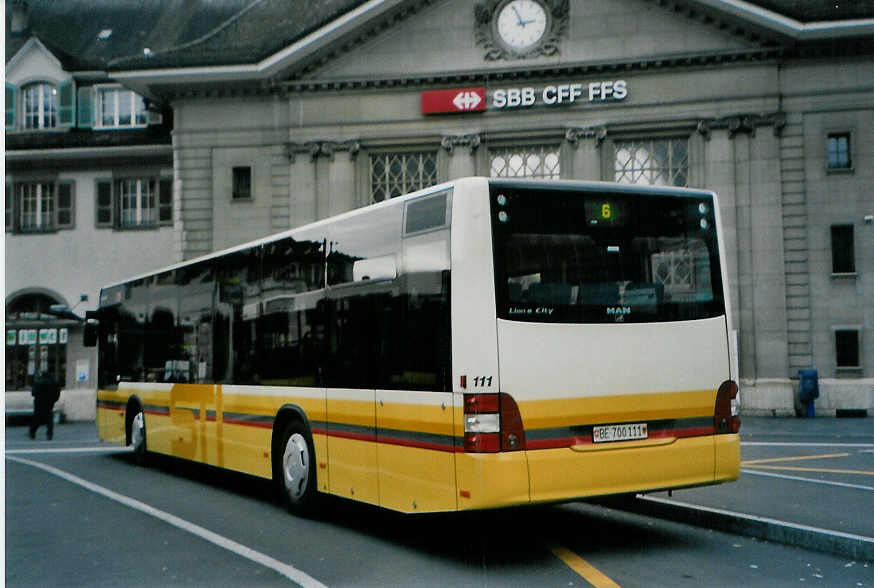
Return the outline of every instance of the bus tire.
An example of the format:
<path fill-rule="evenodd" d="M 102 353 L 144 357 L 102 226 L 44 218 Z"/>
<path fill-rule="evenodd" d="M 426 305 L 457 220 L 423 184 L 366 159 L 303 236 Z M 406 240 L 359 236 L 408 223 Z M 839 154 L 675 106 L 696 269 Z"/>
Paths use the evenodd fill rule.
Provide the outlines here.
<path fill-rule="evenodd" d="M 144 412 L 139 405 L 135 405 L 129 413 L 133 415 L 128 419 L 128 437 L 133 453 L 133 457 L 135 462 L 140 465 L 145 465 L 147 461 L 147 454 L 146 427 L 145 423 Z"/>
<path fill-rule="evenodd" d="M 282 499 L 289 511 L 296 515 L 307 516 L 314 513 L 318 496 L 315 462 L 315 453 L 311 437 L 306 427 L 299 420 L 293 420 L 285 426 L 281 439 L 279 459 L 277 474 L 277 480 Z"/>

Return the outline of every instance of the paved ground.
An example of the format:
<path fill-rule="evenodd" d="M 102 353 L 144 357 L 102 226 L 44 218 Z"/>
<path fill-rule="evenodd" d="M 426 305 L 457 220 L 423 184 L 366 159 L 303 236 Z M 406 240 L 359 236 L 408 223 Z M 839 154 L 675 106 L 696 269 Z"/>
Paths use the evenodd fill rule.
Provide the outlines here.
<path fill-rule="evenodd" d="M 874 516 L 859 516 L 874 511 L 874 418 L 839 419 L 835 418 L 797 419 L 748 418 L 742 419 L 741 452 L 741 479 L 735 483 L 713 487 L 673 492 L 674 500 L 847 533 L 874 538 Z"/>
<path fill-rule="evenodd" d="M 740 481 L 719 486 L 650 495 L 656 499 L 755 516 L 862 538 L 874 542 L 874 473 L 874 418 L 820 418 L 814 419 L 745 417 L 742 421 L 741 436 L 742 472 Z M 29 439 L 26 426 L 7 426 L 5 438 L 7 449 L 25 450 L 29 448 L 101 446 L 93 422 L 56 425 L 53 441 L 45 441 L 45 428 L 40 430 L 36 440 Z"/>

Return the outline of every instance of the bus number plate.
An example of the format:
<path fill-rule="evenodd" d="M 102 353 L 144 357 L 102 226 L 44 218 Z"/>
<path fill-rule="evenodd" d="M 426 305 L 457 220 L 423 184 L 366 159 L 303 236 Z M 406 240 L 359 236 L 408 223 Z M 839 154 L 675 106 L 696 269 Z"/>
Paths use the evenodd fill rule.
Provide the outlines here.
<path fill-rule="evenodd" d="M 613 442 L 644 439 L 648 439 L 647 423 L 635 423 L 633 424 L 624 424 L 593 427 L 593 443 Z"/>

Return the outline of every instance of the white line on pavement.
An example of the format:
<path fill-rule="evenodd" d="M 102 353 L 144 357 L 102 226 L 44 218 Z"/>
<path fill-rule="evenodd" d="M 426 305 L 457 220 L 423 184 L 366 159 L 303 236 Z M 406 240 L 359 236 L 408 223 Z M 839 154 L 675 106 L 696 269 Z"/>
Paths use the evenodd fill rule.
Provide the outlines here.
<path fill-rule="evenodd" d="M 112 446 L 114 447 L 51 447 L 35 449 L 7 449 L 5 453 L 9 455 L 38 454 L 67 453 L 128 453 L 133 452 L 133 447 Z"/>
<path fill-rule="evenodd" d="M 123 495 L 51 466 L 23 458 L 7 457 L 11 461 L 35 467 L 117 502 L 168 523 L 256 563 L 271 569 L 306 588 L 326 588 L 322 583 L 296 568 L 197 525 L 134 499 Z"/>
<path fill-rule="evenodd" d="M 874 491 L 874 487 L 847 483 L 824 480 L 787 475 L 783 474 L 779 474 L 748 469 L 741 469 L 742 474 L 764 476 L 797 481 L 842 487 L 870 491 Z"/>

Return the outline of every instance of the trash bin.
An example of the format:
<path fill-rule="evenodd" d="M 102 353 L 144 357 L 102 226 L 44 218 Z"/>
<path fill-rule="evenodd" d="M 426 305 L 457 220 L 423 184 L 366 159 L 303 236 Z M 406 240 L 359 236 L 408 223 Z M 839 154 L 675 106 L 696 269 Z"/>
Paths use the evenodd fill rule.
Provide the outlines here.
<path fill-rule="evenodd" d="M 806 409 L 806 418 L 814 418 L 815 414 L 815 399 L 819 397 L 818 372 L 816 369 L 803 369 L 799 371 L 799 398 L 801 403 L 805 405 Z"/>

